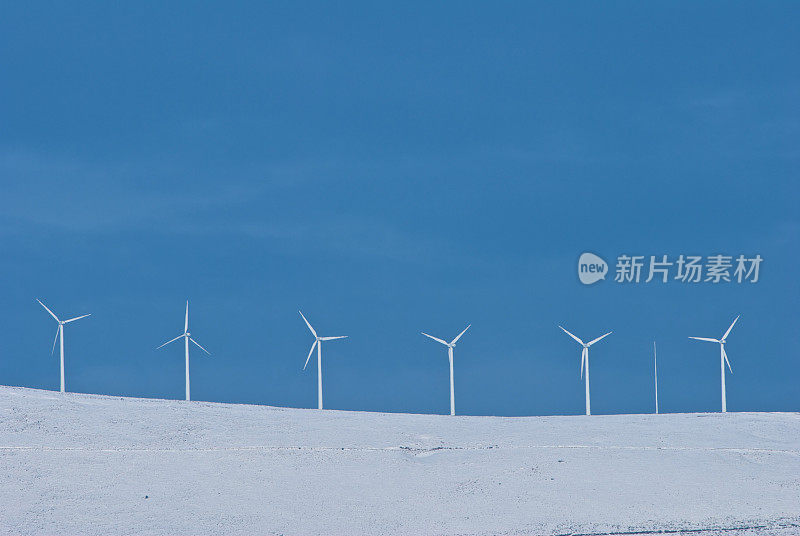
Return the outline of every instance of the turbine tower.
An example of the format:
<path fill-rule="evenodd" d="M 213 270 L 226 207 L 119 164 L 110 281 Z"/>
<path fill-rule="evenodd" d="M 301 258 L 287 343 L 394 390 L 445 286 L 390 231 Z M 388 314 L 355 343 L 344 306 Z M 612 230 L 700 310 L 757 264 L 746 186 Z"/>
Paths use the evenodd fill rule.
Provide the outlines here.
<path fill-rule="evenodd" d="M 734 319 L 734 320 L 722 337 L 718 339 L 698 337 L 689 337 L 689 338 L 702 341 L 720 343 L 721 377 L 721 410 L 723 413 L 727 412 L 726 401 L 725 368 L 726 363 L 732 375 L 732 371 L 725 349 L 725 345 L 727 337 L 730 333 L 733 327 L 738 320 L 740 315 Z"/>
<path fill-rule="evenodd" d="M 448 352 L 450 372 L 450 415 L 455 415 L 454 388 L 454 373 L 453 369 L 454 353 L 454 348 L 457 342 L 466 331 L 470 328 L 471 324 L 470 324 L 449 343 L 444 340 L 432 336 L 426 333 L 421 332 L 423 335 L 440 343 L 448 347 Z"/>
<path fill-rule="evenodd" d="M 187 299 L 186 307 L 184 333 L 168 341 L 157 347 L 159 349 L 181 338 L 184 338 L 185 354 L 185 398 L 188 402 L 190 399 L 190 386 L 189 363 L 189 341 L 193 343 L 209 355 L 212 355 L 208 351 L 192 338 L 188 328 L 189 303 Z"/>
<path fill-rule="evenodd" d="M 65 393 L 65 370 L 64 347 L 64 325 L 73 322 L 91 315 L 92 314 L 87 314 L 72 318 L 67 320 L 61 321 L 41 300 L 37 299 L 39 303 L 58 323 L 57 332 L 54 341 L 53 348 L 51 351 L 51 356 L 54 352 L 56 343 L 60 338 L 60 392 Z"/>
<path fill-rule="evenodd" d="M 559 325 L 560 328 L 583 347 L 581 355 L 581 377 L 583 377 L 584 367 L 584 362 L 586 371 L 585 378 L 585 401 L 586 415 L 591 415 L 590 404 L 589 372 L 589 347 L 614 332 L 609 332 L 585 344 L 582 340 Z"/>
<path fill-rule="evenodd" d="M 659 413 L 658 398 L 658 392 L 657 369 L 657 361 L 656 346 L 656 342 L 654 341 L 654 369 L 655 391 L 655 413 L 657 414 Z"/>
<path fill-rule="evenodd" d="M 325 341 L 347 338 L 347 336 L 342 336 L 322 337 L 318 336 L 316 332 L 304 315 L 299 310 L 299 312 L 315 339 L 310 350 L 306 361 L 303 368 L 305 370 L 316 346 L 317 349 L 318 371 L 318 409 L 323 409 L 322 375 L 322 342 Z"/>

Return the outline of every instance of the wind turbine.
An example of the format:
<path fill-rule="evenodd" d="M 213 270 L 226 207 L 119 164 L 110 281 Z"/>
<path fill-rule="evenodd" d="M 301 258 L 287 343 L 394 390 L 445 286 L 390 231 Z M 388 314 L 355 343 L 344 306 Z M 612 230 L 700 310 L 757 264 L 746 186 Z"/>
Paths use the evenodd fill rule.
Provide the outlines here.
<path fill-rule="evenodd" d="M 157 347 L 159 349 L 181 338 L 184 338 L 185 348 L 185 398 L 188 402 L 190 399 L 190 387 L 189 364 L 189 341 L 193 343 L 209 355 L 212 355 L 208 351 L 193 339 L 190 334 L 188 325 L 189 303 L 187 299 L 186 307 L 184 333 L 168 341 Z"/>
<path fill-rule="evenodd" d="M 657 361 L 656 346 L 656 342 L 654 341 L 654 368 L 655 390 L 655 413 L 657 414 L 659 413 L 658 398 L 658 392 L 657 369 Z"/>
<path fill-rule="evenodd" d="M 60 337 L 60 392 L 65 393 L 65 378 L 64 355 L 64 325 L 92 315 L 90 313 L 62 321 L 46 306 L 37 297 L 37 300 L 42 306 L 58 323 L 58 327 L 51 354 L 54 353 L 56 342 Z"/>
<path fill-rule="evenodd" d="M 589 370 L 589 357 L 588 353 L 589 347 L 614 332 L 609 332 L 585 344 L 582 340 L 559 325 L 561 329 L 577 342 L 582 345 L 583 349 L 581 355 L 581 375 L 583 378 L 584 364 L 585 363 L 586 374 L 585 377 L 585 401 L 586 415 L 591 415 L 590 406 Z"/>
<path fill-rule="evenodd" d="M 316 346 L 317 350 L 318 370 L 318 409 L 323 409 L 322 378 L 322 357 L 321 342 L 346 338 L 349 336 L 342 336 L 322 337 L 318 336 L 316 332 L 301 311 L 299 312 L 315 339 L 310 350 L 306 361 L 303 368 L 304 371 Z"/>
<path fill-rule="evenodd" d="M 440 343 L 448 347 L 448 352 L 450 371 L 450 415 L 455 415 L 454 388 L 454 374 L 453 370 L 454 350 L 456 343 L 466 331 L 470 328 L 471 324 L 470 324 L 449 343 L 443 340 L 423 332 L 421 332 L 423 335 Z"/>
<path fill-rule="evenodd" d="M 726 354 L 725 347 L 726 340 L 733 327 L 738 320 L 740 315 L 734 319 L 734 320 L 722 337 L 718 339 L 698 337 L 689 337 L 689 338 L 702 341 L 720 343 L 721 375 L 721 412 L 727 412 L 726 403 L 725 369 L 725 363 L 732 374 L 732 370 Z"/>

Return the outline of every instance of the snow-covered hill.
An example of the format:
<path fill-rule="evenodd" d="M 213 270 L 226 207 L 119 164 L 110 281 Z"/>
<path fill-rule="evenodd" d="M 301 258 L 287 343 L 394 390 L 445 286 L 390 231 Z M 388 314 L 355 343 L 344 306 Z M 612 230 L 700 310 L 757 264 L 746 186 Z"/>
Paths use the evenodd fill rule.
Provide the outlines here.
<path fill-rule="evenodd" d="M 539 417 L 522 418 L 461 417 L 288 409 L 256 406 L 125 398 L 0 387 L 0 534 L 310 535 L 407 534 L 630 534 L 653 530 L 696 531 L 700 534 L 800 534 L 800 414 L 700 414 Z"/>

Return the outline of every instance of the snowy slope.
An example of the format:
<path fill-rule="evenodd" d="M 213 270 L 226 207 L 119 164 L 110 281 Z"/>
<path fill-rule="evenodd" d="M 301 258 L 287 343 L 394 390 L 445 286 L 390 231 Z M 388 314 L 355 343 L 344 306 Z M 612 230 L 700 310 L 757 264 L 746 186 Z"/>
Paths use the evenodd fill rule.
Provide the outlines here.
<path fill-rule="evenodd" d="M 638 533 L 650 530 L 702 530 L 698 534 L 800 534 L 800 414 L 698 414 L 542 417 L 519 418 L 465 417 L 326 411 L 69 394 L 0 386 L 0 534 L 173 534 L 177 535 L 332 534 L 513 534 Z"/>

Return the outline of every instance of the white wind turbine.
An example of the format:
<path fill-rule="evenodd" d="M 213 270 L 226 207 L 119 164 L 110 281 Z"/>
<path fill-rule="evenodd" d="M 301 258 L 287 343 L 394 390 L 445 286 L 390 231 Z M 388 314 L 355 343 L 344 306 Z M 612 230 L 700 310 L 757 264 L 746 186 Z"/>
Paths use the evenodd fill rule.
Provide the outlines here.
<path fill-rule="evenodd" d="M 584 366 L 585 362 L 585 401 L 586 415 L 591 415 L 590 406 L 589 370 L 589 347 L 614 332 L 609 332 L 585 344 L 582 340 L 559 325 L 561 329 L 577 342 L 582 345 L 583 349 L 581 355 L 581 375 L 583 378 Z"/>
<path fill-rule="evenodd" d="M 64 393 L 65 391 L 64 339 L 64 325 L 89 316 L 92 314 L 87 314 L 62 321 L 46 306 L 38 298 L 37 300 L 40 304 L 58 323 L 58 327 L 51 354 L 54 353 L 56 342 L 60 337 L 60 392 Z"/>
<path fill-rule="evenodd" d="M 299 312 L 315 339 L 310 350 L 306 361 L 303 368 L 304 371 L 316 346 L 317 350 L 318 370 L 318 409 L 323 409 L 322 376 L 322 342 L 325 341 L 347 338 L 349 336 L 342 336 L 322 337 L 318 336 L 316 332 L 301 311 Z"/>
<path fill-rule="evenodd" d="M 455 415 L 454 388 L 454 373 L 453 369 L 454 353 L 454 348 L 457 342 L 466 331 L 470 328 L 471 324 L 470 324 L 449 343 L 444 340 L 432 336 L 426 333 L 421 332 L 423 335 L 440 343 L 448 347 L 448 352 L 450 372 L 450 415 Z"/>
<path fill-rule="evenodd" d="M 725 370 L 725 363 L 732 374 L 732 370 L 725 350 L 726 339 L 736 322 L 738 321 L 739 315 L 734 320 L 722 337 L 718 339 L 698 337 L 689 337 L 689 338 L 702 341 L 720 343 L 721 375 L 721 412 L 727 412 L 726 401 Z"/>
<path fill-rule="evenodd" d="M 209 352 L 192 338 L 188 328 L 188 317 L 189 303 L 187 299 L 186 307 L 184 333 L 168 341 L 157 347 L 157 349 L 161 348 L 183 337 L 185 345 L 185 398 L 188 402 L 190 399 L 190 387 L 189 364 L 189 341 L 193 343 L 209 355 L 211 355 Z"/>

